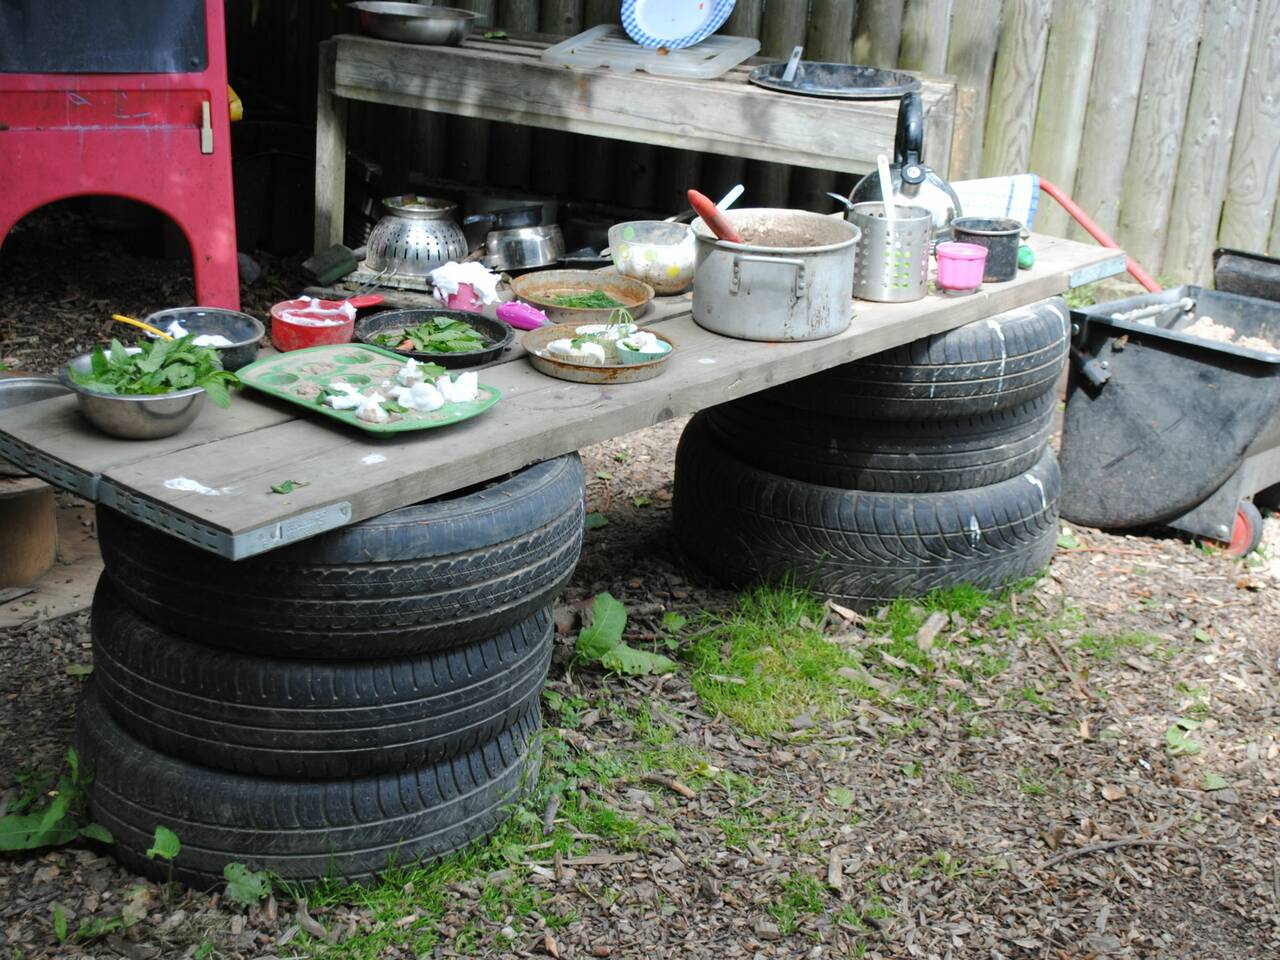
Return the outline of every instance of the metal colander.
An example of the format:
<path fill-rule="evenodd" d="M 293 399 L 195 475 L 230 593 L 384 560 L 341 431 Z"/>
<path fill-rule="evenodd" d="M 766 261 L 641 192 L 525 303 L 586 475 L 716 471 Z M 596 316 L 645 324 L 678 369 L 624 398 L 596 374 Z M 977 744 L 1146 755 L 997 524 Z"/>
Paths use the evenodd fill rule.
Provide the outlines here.
<path fill-rule="evenodd" d="M 891 230 L 884 216 L 884 204 L 878 201 L 870 201 L 852 205 L 845 218 L 861 230 L 854 277 L 853 293 L 856 298 L 880 302 L 907 302 L 923 298 L 926 293 L 932 223 L 932 212 L 922 207 L 894 205 L 895 221 Z"/>
<path fill-rule="evenodd" d="M 363 270 L 371 274 L 388 273 L 401 278 L 424 278 L 432 271 L 450 261 L 460 261 L 467 255 L 468 249 L 463 231 L 453 218 L 457 208 L 455 204 L 442 200 L 412 195 L 383 199 L 383 206 L 387 213 L 375 226 L 369 236 Z"/>

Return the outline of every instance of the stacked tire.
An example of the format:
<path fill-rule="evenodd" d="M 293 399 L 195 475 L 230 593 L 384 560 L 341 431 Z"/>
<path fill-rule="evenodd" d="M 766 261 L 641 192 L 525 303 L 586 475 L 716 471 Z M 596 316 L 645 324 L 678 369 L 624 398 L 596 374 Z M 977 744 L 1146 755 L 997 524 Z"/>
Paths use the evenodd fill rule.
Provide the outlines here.
<path fill-rule="evenodd" d="M 1056 402 L 1055 384 L 1066 365 L 1069 323 L 1065 302 L 1056 298 L 933 336 L 708 410 L 692 418 L 678 445 L 673 509 L 676 534 L 685 552 L 708 571 L 731 583 L 780 582 L 808 588 L 856 609 L 870 609 L 894 599 L 967 583 L 990 589 L 1004 588 L 1044 568 L 1055 548 L 1060 475 L 1048 443 Z"/>
<path fill-rule="evenodd" d="M 229 562 L 101 506 L 97 514 L 105 567 L 92 610 L 94 673 L 78 712 L 77 740 L 94 776 L 90 795 L 93 817 L 113 833 L 118 859 L 139 873 L 168 878 L 171 868 L 146 857 L 157 825 L 174 830 L 183 847 L 172 866 L 172 878 L 203 888 L 222 882 L 224 866 L 235 861 L 301 883 L 333 876 L 357 880 L 448 853 L 494 830 L 537 777 L 540 693 L 550 664 L 553 628 L 551 602 L 573 573 L 582 544 L 584 480 L 580 460 L 573 455 L 538 464 L 483 488 L 405 508 L 247 560 Z"/>

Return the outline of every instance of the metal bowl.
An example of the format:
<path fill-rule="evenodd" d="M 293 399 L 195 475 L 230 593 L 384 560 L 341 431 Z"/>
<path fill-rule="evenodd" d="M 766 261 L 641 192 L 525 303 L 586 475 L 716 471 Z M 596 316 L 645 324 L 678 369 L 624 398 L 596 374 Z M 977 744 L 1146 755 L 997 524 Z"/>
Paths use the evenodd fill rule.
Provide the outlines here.
<path fill-rule="evenodd" d="M 520 276 L 512 280 L 511 289 L 516 298 L 542 310 L 553 322 L 583 324 L 607 322 L 614 308 L 585 308 L 559 306 L 553 298 L 561 295 L 588 294 L 596 290 L 601 290 L 618 302 L 637 320 L 647 311 L 654 296 L 654 288 L 641 281 L 622 276 L 583 270 L 554 270 Z"/>
<path fill-rule="evenodd" d="M 206 402 L 208 393 L 200 386 L 160 395 L 110 395 L 86 389 L 72 379 L 70 371 L 88 375 L 92 370 L 92 354 L 83 354 L 70 361 L 60 374 L 59 381 L 76 394 L 80 410 L 83 416 L 105 433 L 118 438 L 144 440 L 161 438 L 179 433 L 192 423 Z M 138 348 L 127 348 L 131 352 L 138 352 Z"/>
<path fill-rule="evenodd" d="M 518 270 L 546 266 L 556 263 L 565 251 L 563 236 L 559 225 L 551 224 L 488 232 L 486 240 L 486 264 L 497 270 Z"/>
<path fill-rule="evenodd" d="M 405 2 L 387 2 L 383 0 L 361 0 L 348 5 L 358 12 L 360 25 L 365 33 L 381 39 L 418 44 L 439 45 L 458 45 L 469 35 L 473 22 L 481 16 L 473 11 Z"/>
<path fill-rule="evenodd" d="M 664 354 L 652 359 L 627 363 L 623 362 L 597 365 L 576 363 L 571 360 L 550 354 L 546 347 L 555 340 L 575 337 L 578 323 L 546 326 L 526 333 L 521 342 L 527 351 L 530 364 L 540 372 L 557 379 L 590 384 L 610 384 L 638 382 L 654 378 L 665 370 L 667 362 L 675 351 L 676 343 L 657 330 L 639 328 L 652 333 L 669 348 Z"/>
<path fill-rule="evenodd" d="M 361 319 L 356 324 L 355 337 L 358 341 L 424 362 L 432 362 L 451 369 L 486 365 L 496 360 L 510 345 L 514 336 L 512 328 L 505 323 L 471 312 L 430 308 L 410 308 L 380 312 Z M 418 325 L 430 319 L 443 316 L 467 322 L 492 342 L 486 347 L 466 353 L 435 353 L 412 350 L 403 350 L 378 343 L 375 339 L 377 335 Z"/>
<path fill-rule="evenodd" d="M 255 360 L 265 329 L 260 321 L 248 314 L 221 308 L 195 307 L 181 307 L 158 311 L 147 316 L 144 322 L 167 332 L 169 324 L 176 320 L 191 336 L 210 335 L 222 335 L 233 342 L 228 346 L 217 347 L 224 369 L 233 372 Z"/>
<path fill-rule="evenodd" d="M 66 395 L 69 391 L 54 378 L 43 376 L 0 376 L 0 411 L 55 397 Z"/>

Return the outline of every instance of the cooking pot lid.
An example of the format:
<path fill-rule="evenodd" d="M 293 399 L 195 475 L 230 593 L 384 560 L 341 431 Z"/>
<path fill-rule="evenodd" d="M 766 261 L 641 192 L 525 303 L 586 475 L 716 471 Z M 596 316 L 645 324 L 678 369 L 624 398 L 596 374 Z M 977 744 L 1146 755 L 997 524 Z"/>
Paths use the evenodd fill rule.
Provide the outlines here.
<path fill-rule="evenodd" d="M 895 99 L 921 89 L 921 80 L 906 73 L 867 66 L 833 63 L 800 61 L 793 82 L 783 82 L 782 76 L 787 64 L 783 62 L 766 64 L 753 69 L 749 76 L 750 82 L 780 92 L 841 99 Z"/>

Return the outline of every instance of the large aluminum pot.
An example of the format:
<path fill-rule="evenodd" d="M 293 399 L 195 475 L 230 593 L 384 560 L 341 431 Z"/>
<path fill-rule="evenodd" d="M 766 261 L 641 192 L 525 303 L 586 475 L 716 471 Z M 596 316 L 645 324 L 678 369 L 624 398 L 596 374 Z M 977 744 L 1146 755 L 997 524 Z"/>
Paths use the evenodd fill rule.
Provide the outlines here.
<path fill-rule="evenodd" d="M 718 240 L 700 218 L 692 222 L 697 248 L 692 314 L 699 325 L 714 332 L 742 339 L 765 341 L 813 340 L 833 336 L 845 330 L 851 322 L 855 248 L 861 234 L 854 224 L 806 211 L 762 208 L 726 211 L 727 218 L 745 239 L 742 244 Z"/>

